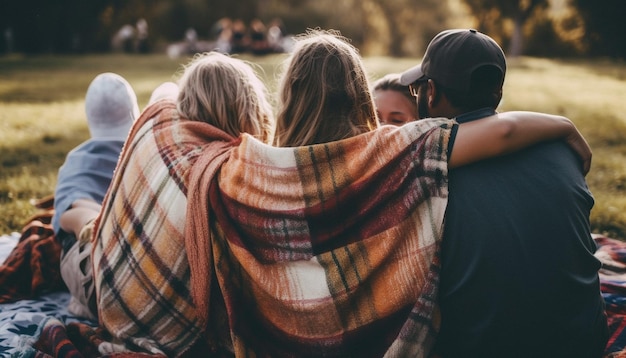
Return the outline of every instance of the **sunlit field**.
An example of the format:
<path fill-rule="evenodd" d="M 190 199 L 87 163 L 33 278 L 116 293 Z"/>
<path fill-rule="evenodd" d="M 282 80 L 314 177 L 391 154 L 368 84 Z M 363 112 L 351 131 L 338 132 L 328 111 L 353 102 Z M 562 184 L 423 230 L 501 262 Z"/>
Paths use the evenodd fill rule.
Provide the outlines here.
<path fill-rule="evenodd" d="M 175 79 L 187 58 L 173 60 L 163 55 L 115 55 L 95 56 L 0 57 L 0 234 L 20 230 L 29 216 L 36 212 L 31 201 L 53 193 L 57 171 L 69 150 L 88 138 L 83 102 L 85 92 L 91 80 L 99 73 L 109 71 L 118 73 L 127 78 L 137 93 L 140 107 L 145 106 L 152 90 L 161 82 Z M 606 61 L 568 61 L 522 58 L 509 61 L 504 98 L 500 110 L 532 110 L 564 115 L 572 119 L 590 143 L 594 152 L 592 169 L 586 178 L 596 200 L 591 219 L 593 232 L 606 234 L 619 239 L 626 239 L 626 132 L 626 64 Z M 378 57 L 364 59 L 372 80 L 390 72 L 399 72 L 417 63 L 419 59 L 401 59 Z M 275 91 L 277 73 L 284 55 L 273 55 L 264 57 L 241 57 L 256 64 L 260 75 L 266 82 L 271 93 Z"/>

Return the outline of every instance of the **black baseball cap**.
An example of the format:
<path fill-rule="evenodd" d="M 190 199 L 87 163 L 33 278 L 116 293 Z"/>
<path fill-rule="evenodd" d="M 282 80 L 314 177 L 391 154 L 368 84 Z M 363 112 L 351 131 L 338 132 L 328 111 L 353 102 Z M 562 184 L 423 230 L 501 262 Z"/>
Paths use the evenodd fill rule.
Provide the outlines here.
<path fill-rule="evenodd" d="M 466 93 L 470 88 L 472 73 L 478 68 L 486 65 L 493 66 L 500 70 L 503 79 L 506 71 L 506 62 L 504 53 L 500 46 L 490 37 L 474 29 L 451 29 L 440 32 L 432 39 L 427 48 L 422 62 L 418 65 L 407 70 L 401 74 L 400 81 L 402 85 L 409 85 L 420 79 L 432 79 L 438 84 L 446 88 Z"/>

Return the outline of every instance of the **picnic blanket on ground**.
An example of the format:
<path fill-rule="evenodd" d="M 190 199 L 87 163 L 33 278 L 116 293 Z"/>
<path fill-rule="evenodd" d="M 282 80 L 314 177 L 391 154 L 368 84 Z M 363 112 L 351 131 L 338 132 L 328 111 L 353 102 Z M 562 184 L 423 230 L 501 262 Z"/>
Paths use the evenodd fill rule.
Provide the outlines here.
<path fill-rule="evenodd" d="M 54 197 L 50 196 L 34 202 L 35 207 L 41 209 L 28 220 L 21 233 L 0 236 L 0 357 L 21 356 L 24 350 L 32 350 L 31 346 L 40 338 L 40 326 L 46 321 L 54 317 L 61 322 L 70 324 L 97 325 L 97 324 L 71 315 L 67 310 L 70 296 L 67 291 L 60 275 L 59 264 L 61 245 L 55 240 L 51 223 L 53 202 Z"/>
<path fill-rule="evenodd" d="M 54 237 L 54 233 L 50 223 L 54 212 L 53 207 L 53 198 L 51 196 L 35 202 L 35 207 L 41 210 L 29 219 L 22 231 L 17 244 L 7 256 L 0 268 L 0 303 L 6 303 L 34 297 L 46 292 L 52 292 L 66 289 L 60 275 L 60 259 L 61 249 Z"/>
<path fill-rule="evenodd" d="M 65 291 L 56 292 L 47 293 L 31 299 L 25 299 L 10 303 L 0 304 L 0 357 L 27 357 L 32 356 L 38 351 L 32 346 L 38 342 L 50 341 L 51 337 L 47 337 L 49 332 L 42 332 L 42 326 L 52 318 L 64 327 L 66 323 L 70 327 L 80 324 L 93 330 L 97 327 L 96 323 L 74 316 L 67 311 L 67 307 L 70 297 L 69 293 Z M 47 352 L 52 356 L 64 356 L 52 354 L 54 349 L 44 349 L 41 344 L 37 346 L 43 350 L 38 353 Z M 83 348 L 76 336 L 72 336 L 78 347 Z"/>
<path fill-rule="evenodd" d="M 595 256 L 602 262 L 602 267 L 599 273 L 602 294 L 605 301 L 610 335 L 605 352 L 606 357 L 617 358 L 626 358 L 626 242 L 621 241 L 609 238 L 604 235 L 592 235 L 598 246 Z"/>
<path fill-rule="evenodd" d="M 63 346 L 71 352 L 79 351 L 85 357 L 106 357 L 106 354 L 93 352 L 101 345 L 110 345 L 110 336 L 94 323 L 74 317 L 67 312 L 67 304 L 69 300 L 69 292 L 59 291 L 13 302 L 0 304 L 0 357 L 43 357 L 44 351 L 50 357 L 72 357 L 63 350 L 55 351 L 52 347 Z M 610 336 L 605 352 L 605 358 L 626 358 L 626 275 L 626 242 L 621 241 L 601 235 L 594 235 L 594 239 L 598 245 L 596 256 L 604 263 L 600 274 L 601 288 L 607 307 Z M 8 257 L 20 238 L 18 234 L 0 236 L 0 257 Z M 116 353 L 121 355 L 108 354 L 108 356 L 117 358 L 130 357 L 148 357 L 159 358 L 163 356 L 137 353 L 128 354 Z M 58 334 L 68 330 L 74 333 Z M 73 322 L 83 323 L 78 325 Z"/>

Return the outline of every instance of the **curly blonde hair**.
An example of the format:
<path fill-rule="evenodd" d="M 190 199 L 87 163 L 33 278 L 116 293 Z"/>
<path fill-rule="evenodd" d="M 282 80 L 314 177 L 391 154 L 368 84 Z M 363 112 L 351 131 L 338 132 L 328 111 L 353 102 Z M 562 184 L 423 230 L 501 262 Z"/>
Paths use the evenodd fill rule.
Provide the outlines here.
<path fill-rule="evenodd" d="M 337 31 L 315 29 L 297 37 L 295 46 L 290 56 L 285 63 L 285 68 L 279 86 L 279 92 L 276 133 L 274 137 L 274 145 L 284 147 L 299 146 L 329 142 L 353 136 L 375 129 L 378 125 L 364 65 L 357 49 Z"/>
<path fill-rule="evenodd" d="M 267 90 L 265 86 L 255 73 L 251 65 L 241 60 L 216 52 L 209 52 L 196 55 L 185 67 L 179 81 L 179 90 L 177 108 L 181 116 L 191 120 L 205 122 L 221 129 L 232 136 L 236 137 L 245 132 L 254 136 L 265 143 L 271 143 L 275 124 L 271 105 L 267 99 Z"/>

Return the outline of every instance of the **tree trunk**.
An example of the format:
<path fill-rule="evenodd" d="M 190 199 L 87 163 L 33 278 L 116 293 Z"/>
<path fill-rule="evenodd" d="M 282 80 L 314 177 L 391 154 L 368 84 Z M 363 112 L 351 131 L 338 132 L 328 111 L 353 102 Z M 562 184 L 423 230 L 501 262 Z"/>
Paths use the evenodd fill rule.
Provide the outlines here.
<path fill-rule="evenodd" d="M 391 9 L 391 5 L 387 3 L 383 0 L 378 2 L 381 9 L 386 22 L 388 26 L 389 33 L 388 50 L 389 55 L 397 57 L 405 55 L 402 45 L 404 41 L 404 35 L 399 31 L 399 27 L 397 22 L 398 14 Z"/>
<path fill-rule="evenodd" d="M 523 29 L 524 21 L 521 16 L 516 16 L 514 19 L 514 26 L 510 44 L 509 49 L 507 56 L 512 57 L 520 57 L 523 53 Z"/>

